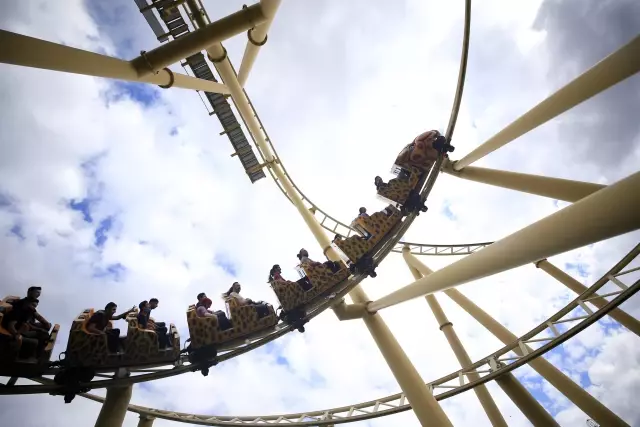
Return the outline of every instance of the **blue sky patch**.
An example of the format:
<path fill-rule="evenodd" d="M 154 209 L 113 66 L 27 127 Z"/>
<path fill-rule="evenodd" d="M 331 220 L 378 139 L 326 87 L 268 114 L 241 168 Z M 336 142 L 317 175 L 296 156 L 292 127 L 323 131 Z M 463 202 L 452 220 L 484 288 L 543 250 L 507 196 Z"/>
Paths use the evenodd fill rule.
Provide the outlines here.
<path fill-rule="evenodd" d="M 565 263 L 565 269 L 575 271 L 580 277 L 585 278 L 589 276 L 589 265 L 585 263 Z"/>
<path fill-rule="evenodd" d="M 120 95 L 125 95 L 146 107 L 150 106 L 157 102 L 160 98 L 160 91 L 153 86 L 145 83 L 123 82 L 119 81 L 114 83 L 114 86 L 118 95 L 116 95 L 116 100 L 120 99 Z"/>
<path fill-rule="evenodd" d="M 107 241 L 108 237 L 107 233 L 108 233 L 112 226 L 113 218 L 112 216 L 108 216 L 100 222 L 99 226 L 96 229 L 94 235 L 95 236 L 94 243 L 99 248 L 103 247 L 105 242 Z"/>
<path fill-rule="evenodd" d="M 110 278 L 115 281 L 120 281 L 123 277 L 127 270 L 125 266 L 120 263 L 109 264 L 106 268 L 98 268 L 94 270 L 93 277 L 96 278 Z"/>
<path fill-rule="evenodd" d="M 449 220 L 455 221 L 457 218 L 453 212 L 452 211 L 450 207 L 451 206 L 449 202 L 445 201 L 441 209 L 442 214 L 446 216 Z"/>
<path fill-rule="evenodd" d="M 214 259 L 214 263 L 219 266 L 228 274 L 234 277 L 237 275 L 238 270 L 236 265 L 231 261 L 227 255 L 223 254 L 216 254 Z"/>
<path fill-rule="evenodd" d="M 94 222 L 91 216 L 90 208 L 92 203 L 91 199 L 85 198 L 77 202 L 75 198 L 69 202 L 69 206 L 71 209 L 82 213 L 84 221 L 90 223 Z"/>

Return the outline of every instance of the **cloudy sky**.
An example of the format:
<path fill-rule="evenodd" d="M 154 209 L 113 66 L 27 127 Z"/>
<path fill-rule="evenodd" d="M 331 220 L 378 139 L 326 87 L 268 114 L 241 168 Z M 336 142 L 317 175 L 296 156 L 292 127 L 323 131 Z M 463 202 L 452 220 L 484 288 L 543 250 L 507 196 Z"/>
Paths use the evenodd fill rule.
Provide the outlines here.
<path fill-rule="evenodd" d="M 268 178 L 251 185 L 215 118 L 209 117 L 196 93 L 9 66 L 0 67 L 0 294 L 22 294 L 31 282 L 42 285 L 41 313 L 63 327 L 55 352 L 64 351 L 71 320 L 86 307 L 101 307 L 113 299 L 123 309 L 155 296 L 161 300 L 155 317 L 176 324 L 186 338 L 185 310 L 200 291 L 216 296 L 237 279 L 251 298 L 277 302 L 265 280 L 272 264 L 281 264 L 286 277 L 295 278 L 296 252 L 305 246 L 316 259 L 322 254 L 300 217 Z M 418 1 L 284 1 L 246 87 L 292 177 L 316 204 L 348 223 L 362 204 L 372 211 L 384 207 L 374 193 L 373 176 L 387 173 L 398 151 L 424 129 L 445 130 L 456 82 L 463 21 L 463 2 Z M 474 5 L 467 83 L 454 141 L 458 158 L 636 35 L 640 22 L 640 4 L 632 0 L 545 0 L 525 1 L 490 0 Z M 132 403 L 177 411 L 224 415 L 274 414 L 343 406 L 400 391 L 361 320 L 339 323 L 329 311 L 312 321 L 305 334 L 290 334 L 275 343 L 218 366 L 206 378 L 197 373 L 135 386 Z M 482 160 L 476 165 L 610 184 L 636 171 L 640 160 L 640 78 L 635 76 Z M 126 59 L 158 44 L 132 0 L 47 2 L 11 0 L 0 2 L 0 28 Z M 431 195 L 428 213 L 418 217 L 405 240 L 445 244 L 496 240 L 564 207 L 565 203 L 442 176 Z M 640 339 L 605 319 L 547 356 L 550 360 L 632 425 L 640 425 L 634 398 L 640 391 Z M 566 304 L 574 295 L 531 265 L 465 285 L 459 289 L 517 334 L 523 334 Z M 426 382 L 460 369 L 424 300 L 418 299 L 381 312 Z M 22 426 L 87 426 L 97 417 L 100 405 L 80 398 L 65 406 L 61 397 L 36 396 L 0 398 L 0 413 Z M 552 262 L 589 286 L 640 240 L 637 232 L 551 258 Z M 583 426 L 587 417 L 526 366 L 515 373 L 563 426 Z M 445 296 L 437 296 L 474 361 L 496 350 L 501 344 Z M 363 287 L 375 299 L 413 281 L 400 255 L 392 254 Z M 473 393 L 466 393 L 442 403 L 454 425 L 490 425 Z M 497 386 L 488 386 L 510 426 L 530 424 Z M 412 413 L 356 424 L 364 426 L 419 426 Z M 212 20 L 239 9 L 243 2 L 204 0 Z M 238 69 L 246 39 L 242 35 L 224 44 Z M 455 261 L 451 256 L 423 259 L 433 270 Z M 640 316 L 640 303 L 633 299 L 622 306 Z M 38 411 L 18 411 L 19 405 L 40 405 Z M 136 426 L 138 416 L 129 413 L 124 425 Z"/>

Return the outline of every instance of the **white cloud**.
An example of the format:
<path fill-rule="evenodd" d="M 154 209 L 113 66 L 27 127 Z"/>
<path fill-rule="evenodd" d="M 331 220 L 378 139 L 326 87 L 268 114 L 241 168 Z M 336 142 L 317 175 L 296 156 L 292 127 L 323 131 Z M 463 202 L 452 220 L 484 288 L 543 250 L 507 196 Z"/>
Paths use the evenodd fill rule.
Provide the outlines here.
<path fill-rule="evenodd" d="M 303 245 L 318 259 L 321 253 L 295 210 L 268 179 L 251 185 L 236 159 L 227 157 L 233 151 L 216 120 L 208 117 L 196 95 L 183 90 L 156 91 L 157 102 L 145 107 L 123 95 L 122 88 L 110 81 L 2 65 L 1 99 L 0 194 L 14 200 L 11 209 L 0 209 L 0 292 L 21 294 L 29 282 L 43 285 L 42 311 L 64 329 L 56 351 L 63 351 L 70 321 L 82 309 L 115 300 L 123 308 L 155 295 L 161 302 L 157 317 L 177 323 L 185 336 L 184 310 L 200 290 L 216 296 L 237 278 L 251 297 L 276 302 L 265 280 L 271 264 L 281 263 L 287 277 L 294 277 L 295 253 Z M 387 172 L 398 150 L 424 128 L 445 128 L 456 80 L 462 24 L 462 6 L 411 1 L 395 8 L 363 2 L 347 5 L 284 2 L 248 83 L 248 90 L 289 172 L 313 202 L 347 222 L 360 205 L 382 208 L 374 193 L 372 176 Z M 304 334 L 290 334 L 273 345 L 217 366 L 206 379 L 195 373 L 135 387 L 132 403 L 187 412 L 244 415 L 294 412 L 351 404 L 400 391 L 361 321 L 338 322 L 330 311 L 315 319 Z M 495 1 L 474 8 L 468 82 L 455 136 L 456 157 L 465 153 L 551 92 L 546 66 L 555 59 L 544 57 L 544 44 L 531 29 L 540 1 L 516 7 L 509 2 Z M 553 201 L 443 176 L 431 194 L 428 213 L 419 216 L 406 240 L 440 243 L 496 240 L 559 209 Z M 105 11 L 79 3 L 13 2 L 2 5 L 1 28 L 87 49 L 126 56 L 155 46 L 152 34 L 130 0 Z M 518 335 L 524 333 L 564 305 L 574 295 L 531 265 L 463 286 L 462 291 Z M 587 370 L 594 386 L 589 390 L 631 423 L 634 409 L 622 396 L 634 395 L 634 375 L 620 381 L 625 366 L 633 370 L 634 338 L 594 326 L 565 345 L 570 361 L 560 355 L 549 357 L 572 376 Z M 560 139 L 554 121 L 482 160 L 479 165 L 608 183 L 635 171 L 640 150 L 637 137 L 627 160 L 603 174 L 596 155 L 592 164 L 577 164 Z M 382 311 L 382 315 L 425 380 L 432 380 L 460 368 L 424 301 L 418 300 Z M 70 425 L 83 425 L 97 416 L 99 405 L 77 398 L 70 407 L 51 396 L 3 397 L 2 409 L 13 420 L 19 404 L 42 404 L 42 410 L 25 415 L 20 425 Z M 637 233 L 552 258 L 557 266 L 579 262 L 591 266 L 584 283 L 592 283 L 638 241 Z M 474 361 L 502 345 L 442 294 L 437 296 Z M 392 254 L 379 269 L 379 277 L 363 284 L 373 299 L 414 280 L 398 254 Z M 489 425 L 474 395 L 468 392 L 442 403 L 455 425 Z M 544 381 L 540 387 L 560 412 L 558 420 L 567 426 L 584 416 Z M 510 426 L 527 425 L 527 421 L 497 386 L 488 385 Z M 90 194 L 97 198 L 92 207 L 93 224 L 84 223 L 81 213 L 68 208 L 68 200 L 80 200 Z M 94 228 L 109 215 L 114 221 L 103 249 L 94 247 Z M 358 425 L 419 425 L 411 412 Z M 95 276 L 94 271 L 119 263 L 127 269 L 121 280 Z M 225 44 L 237 66 L 245 42 L 241 36 Z M 238 9 L 240 1 L 207 6 L 212 17 Z M 455 261 L 451 258 L 425 258 L 433 270 Z M 223 258 L 237 270 L 235 278 L 219 264 Z M 537 376 L 525 367 L 517 375 L 532 381 Z M 24 241 L 9 232 L 19 222 Z M 125 425 L 137 425 L 137 416 L 129 413 Z M 453 221 L 440 210 L 446 204 L 455 216 Z M 90 174 L 80 165 L 94 159 Z"/>

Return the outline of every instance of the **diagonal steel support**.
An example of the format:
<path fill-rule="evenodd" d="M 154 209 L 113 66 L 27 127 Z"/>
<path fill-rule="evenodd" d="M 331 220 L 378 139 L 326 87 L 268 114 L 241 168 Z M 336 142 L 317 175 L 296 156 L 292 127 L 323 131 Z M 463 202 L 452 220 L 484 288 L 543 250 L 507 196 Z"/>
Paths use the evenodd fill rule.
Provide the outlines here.
<path fill-rule="evenodd" d="M 640 171 L 587 197 L 496 242 L 489 246 L 369 304 L 367 310 L 373 312 L 415 298 L 440 291 L 527 264 L 548 257 L 629 232 L 640 228 L 640 216 L 638 212 L 640 205 Z"/>
<path fill-rule="evenodd" d="M 168 69 L 164 69 L 155 74 L 139 77 L 135 69 L 128 61 L 46 41 L 0 29 L 0 62 L 15 65 L 100 77 L 136 82 L 156 84 L 164 88 L 175 87 L 224 94 L 228 94 L 229 90 L 222 84 L 173 72 Z"/>
<path fill-rule="evenodd" d="M 468 154 L 454 164 L 454 170 L 460 170 L 482 158 L 519 137 L 579 104 L 640 71 L 640 36 L 636 36 L 634 39 L 553 94 Z"/>

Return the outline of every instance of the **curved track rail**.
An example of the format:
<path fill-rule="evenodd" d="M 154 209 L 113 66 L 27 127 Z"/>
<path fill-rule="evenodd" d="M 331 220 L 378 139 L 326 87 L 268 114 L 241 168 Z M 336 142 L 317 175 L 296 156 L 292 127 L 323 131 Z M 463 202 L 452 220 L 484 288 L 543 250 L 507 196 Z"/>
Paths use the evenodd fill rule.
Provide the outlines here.
<path fill-rule="evenodd" d="M 245 89 L 245 93 L 250 106 L 264 133 L 269 146 L 285 175 L 309 211 L 313 213 L 321 226 L 332 234 L 338 234 L 346 238 L 358 232 L 352 228 L 328 213 L 311 201 L 296 184 L 287 170 L 278 153 L 249 96 Z M 445 136 L 451 141 L 455 127 L 462 97 L 466 73 L 470 35 L 470 0 L 465 3 L 465 18 L 462 48 L 458 79 L 450 118 Z M 415 255 L 437 255 L 441 256 L 452 255 L 467 255 L 491 243 L 478 243 L 445 245 L 424 243 L 412 243 L 399 241 L 391 251 L 401 253 L 404 246 L 408 245 L 411 249 L 411 253 Z M 266 168 L 274 181 L 284 196 L 293 203 L 291 198 L 274 172 L 271 168 Z M 263 162 L 266 163 L 266 158 L 250 131 L 248 133 Z M 207 13 L 202 13 L 205 22 L 210 23 Z M 244 123 L 245 128 L 248 128 L 243 116 L 239 115 Z M 192 14 L 188 14 L 194 26 Z"/>
<path fill-rule="evenodd" d="M 187 356 L 183 356 L 172 365 L 148 365 L 124 366 L 112 376 L 105 376 L 98 370 L 99 375 L 106 378 L 78 385 L 83 389 L 92 389 L 126 385 L 166 378 L 201 369 L 203 364 L 191 365 Z M 293 326 L 281 323 L 274 329 L 265 331 L 230 343 L 220 348 L 216 363 L 231 359 L 268 343 L 286 334 L 295 330 Z M 380 263 L 397 244 L 399 240 L 415 219 L 418 214 L 412 212 L 396 227 L 395 232 L 390 233 L 378 247 L 377 251 L 373 256 L 375 264 Z M 367 276 L 363 275 L 352 276 L 338 289 L 334 297 L 325 299 L 308 309 L 307 319 L 311 320 L 346 295 Z M 24 385 L 0 387 L 0 395 L 15 394 L 30 394 L 45 393 L 60 394 L 65 392 L 64 386 L 50 383 L 43 385 Z M 421 193 L 423 199 L 427 197 L 439 174 L 444 157 L 440 157 L 429 173 Z M 45 375 L 54 375 L 59 372 L 61 368 L 53 368 Z M 113 372 L 112 368 L 105 372 Z"/>
<path fill-rule="evenodd" d="M 549 318 L 514 342 L 478 361 L 466 369 L 458 370 L 428 384 L 434 392 L 444 390 L 435 396 L 438 401 L 449 398 L 492 380 L 501 375 L 510 372 L 555 348 L 585 329 L 613 310 L 640 290 L 640 279 L 628 287 L 618 278 L 631 270 L 621 271 L 640 254 L 640 243 L 591 287 Z M 199 425 L 261 427 L 267 425 L 283 425 L 296 427 L 338 424 L 366 420 L 411 410 L 411 406 L 401 392 L 378 399 L 346 406 L 301 413 L 254 416 L 225 416 L 192 414 L 161 410 L 135 405 L 129 405 L 129 411 L 148 416 L 174 421 Z M 589 312 L 585 315 L 572 314 L 576 309 L 584 307 L 585 303 L 593 299 L 605 297 L 596 295 L 597 291 L 610 282 L 618 286 L 620 290 L 606 295 L 615 297 L 599 310 Z M 523 356 L 513 353 L 514 349 L 521 349 L 530 344 L 544 343 L 539 348 L 526 352 Z M 465 382 L 466 376 L 470 373 L 477 373 L 482 375 L 477 381 Z M 81 395 L 97 402 L 103 402 L 104 398 L 89 394 Z M 564 332 L 558 333 L 559 325 L 572 323 Z"/>
<path fill-rule="evenodd" d="M 201 369 L 203 364 L 194 365 L 190 364 L 187 357 L 183 356 L 172 365 L 141 365 L 122 367 L 111 376 L 105 375 L 99 371 L 97 376 L 105 378 L 78 385 L 80 389 L 87 390 L 138 383 L 166 378 Z M 220 349 L 215 363 L 231 359 L 268 343 L 295 329 L 290 325 L 280 324 L 274 329 L 235 341 Z M 470 21 L 470 0 L 465 1 L 465 26 L 459 75 L 449 124 L 445 135 L 447 140 L 451 140 L 464 88 L 469 41 Z M 418 213 L 411 213 L 396 227 L 395 232 L 389 234 L 378 247 L 377 253 L 372 255 L 376 266 L 393 250 L 398 251 L 406 244 L 399 241 L 416 217 Z M 343 297 L 366 277 L 365 275 L 351 276 L 333 298 L 324 300 L 308 310 L 307 318 L 311 320 Z M 34 394 L 40 393 L 65 394 L 65 387 L 52 383 L 38 385 L 25 385 L 0 387 L 0 395 L 13 394 Z M 427 175 L 420 192 L 422 200 L 426 200 L 441 170 L 444 158 L 442 154 Z M 470 244 L 449 246 L 425 245 L 429 247 L 448 248 L 448 255 L 462 255 L 485 246 L 487 244 Z M 286 176 L 290 178 L 275 149 L 253 105 L 247 95 L 253 112 L 258 120 L 272 149 Z M 324 228 L 334 232 L 340 224 L 346 228 L 344 236 L 349 236 L 355 231 L 334 219 L 335 225 L 331 230 L 325 221 L 329 216 L 323 213 L 326 217 L 320 222 Z M 268 168 L 274 180 L 285 196 L 291 200 L 272 170 Z M 295 189 L 307 203 L 311 203 L 295 184 L 291 181 Z M 53 368 L 45 375 L 55 375 L 61 368 Z M 264 161 L 264 155 L 254 142 Z M 319 210 L 315 205 L 311 204 L 311 208 Z M 423 247 L 422 245 L 406 243 L 410 245 Z M 438 254 L 445 254 L 446 249 Z"/>

